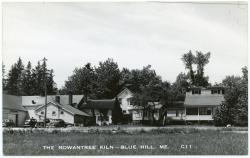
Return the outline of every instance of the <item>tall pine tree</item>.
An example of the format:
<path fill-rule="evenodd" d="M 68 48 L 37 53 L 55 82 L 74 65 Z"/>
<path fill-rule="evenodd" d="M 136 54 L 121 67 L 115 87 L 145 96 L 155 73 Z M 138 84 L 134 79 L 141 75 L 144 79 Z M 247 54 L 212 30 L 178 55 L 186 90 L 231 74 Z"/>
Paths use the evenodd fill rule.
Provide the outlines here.
<path fill-rule="evenodd" d="M 23 87 L 24 95 L 31 95 L 35 93 L 34 89 L 35 81 L 32 75 L 32 69 L 31 62 L 29 61 L 24 72 L 23 79 Z"/>
<path fill-rule="evenodd" d="M 23 74 L 24 66 L 20 57 L 19 56 L 18 62 L 13 65 L 12 65 L 10 70 L 8 74 L 7 84 L 6 85 L 6 89 L 8 93 L 8 94 L 17 95 L 23 95 L 23 93 L 24 95 L 22 82 L 23 78 Z"/>

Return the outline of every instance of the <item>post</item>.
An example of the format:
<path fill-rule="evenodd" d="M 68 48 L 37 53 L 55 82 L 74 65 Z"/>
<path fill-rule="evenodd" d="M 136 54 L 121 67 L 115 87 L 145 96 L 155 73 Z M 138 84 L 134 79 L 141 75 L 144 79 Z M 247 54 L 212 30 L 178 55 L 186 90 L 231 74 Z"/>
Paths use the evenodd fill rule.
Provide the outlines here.
<path fill-rule="evenodd" d="M 44 61 L 43 66 L 43 72 L 44 70 L 43 78 L 44 84 L 45 98 L 45 113 L 44 122 L 44 126 L 46 129 L 46 125 L 47 113 L 47 88 L 46 79 L 46 75 L 45 77 L 46 73 L 45 63 L 47 60 L 44 56 L 43 63 Z"/>

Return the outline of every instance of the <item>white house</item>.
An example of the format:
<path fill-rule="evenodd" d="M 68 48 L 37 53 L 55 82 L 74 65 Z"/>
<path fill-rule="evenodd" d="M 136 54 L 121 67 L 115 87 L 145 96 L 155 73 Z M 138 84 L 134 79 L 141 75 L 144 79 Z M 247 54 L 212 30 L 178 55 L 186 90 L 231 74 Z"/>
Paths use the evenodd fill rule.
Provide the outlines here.
<path fill-rule="evenodd" d="M 75 124 L 84 124 L 85 119 L 91 116 L 86 113 L 75 108 L 70 105 L 63 105 L 56 102 L 49 102 L 47 105 L 47 115 L 46 115 L 48 119 L 61 119 L 68 123 Z M 35 110 L 35 114 L 36 114 L 34 118 L 38 120 L 44 120 L 45 112 L 45 105 L 40 105 L 42 106 L 38 106 Z"/>
<path fill-rule="evenodd" d="M 122 111 L 124 115 L 126 115 L 130 117 L 132 122 L 135 123 L 141 123 L 141 122 L 143 119 L 143 114 L 144 108 L 142 106 L 136 105 L 135 106 L 135 102 L 132 101 L 133 99 L 134 94 L 128 88 L 124 88 L 117 96 L 118 99 L 121 104 Z"/>
<path fill-rule="evenodd" d="M 185 99 L 184 103 L 185 111 L 185 120 L 188 121 L 212 121 L 215 110 L 224 100 L 224 88 L 222 87 L 210 87 L 206 88 L 200 87 L 194 87 L 187 90 Z"/>
<path fill-rule="evenodd" d="M 133 109 L 134 109 L 134 105 L 131 104 L 131 101 L 133 97 L 133 93 L 127 88 L 123 89 L 117 96 L 117 97 L 120 103 L 122 110 L 123 114 L 130 114 L 130 112 L 129 111 Z"/>
<path fill-rule="evenodd" d="M 35 109 L 39 106 L 45 105 L 45 97 L 43 96 L 21 96 L 21 103 L 24 108 L 27 109 L 28 113 L 30 118 L 37 118 L 35 111 Z M 57 102 L 63 105 L 70 105 L 75 106 L 79 103 L 83 96 L 84 95 L 48 95 L 47 98 L 47 103 L 52 102 Z"/>

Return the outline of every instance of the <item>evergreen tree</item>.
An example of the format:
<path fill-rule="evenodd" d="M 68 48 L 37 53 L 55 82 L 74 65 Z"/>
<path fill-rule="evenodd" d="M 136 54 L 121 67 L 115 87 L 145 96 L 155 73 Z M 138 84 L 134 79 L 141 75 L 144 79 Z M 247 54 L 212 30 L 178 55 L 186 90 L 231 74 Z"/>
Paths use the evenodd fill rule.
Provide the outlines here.
<path fill-rule="evenodd" d="M 23 82 L 23 73 L 24 67 L 21 59 L 20 56 L 17 62 L 18 63 L 13 64 L 11 67 L 10 71 L 9 71 L 7 80 L 6 89 L 8 93 L 8 94 L 17 95 L 22 95 L 24 94 L 23 89 L 22 80 Z"/>
<path fill-rule="evenodd" d="M 2 62 L 2 87 L 3 91 L 6 90 L 6 85 L 7 83 L 6 76 L 5 72 L 6 74 L 5 67 L 5 66 Z"/>
<path fill-rule="evenodd" d="M 35 81 L 32 75 L 32 69 L 31 62 L 29 61 L 24 72 L 23 79 L 23 87 L 24 95 L 31 95 L 35 93 L 34 90 Z"/>
<path fill-rule="evenodd" d="M 46 86 L 47 84 L 47 94 L 50 95 L 56 94 L 57 90 L 56 86 L 56 82 L 55 84 L 53 77 L 54 79 L 54 73 L 53 75 L 54 72 L 52 68 L 49 72 L 49 74 L 48 74 L 46 79 L 47 83 Z"/>
<path fill-rule="evenodd" d="M 43 70 L 41 63 L 40 65 L 40 61 L 38 61 L 37 65 L 32 71 L 32 76 L 35 81 L 34 88 L 35 90 L 33 95 L 42 95 L 44 94 L 43 81 L 43 72 L 42 68 Z"/>

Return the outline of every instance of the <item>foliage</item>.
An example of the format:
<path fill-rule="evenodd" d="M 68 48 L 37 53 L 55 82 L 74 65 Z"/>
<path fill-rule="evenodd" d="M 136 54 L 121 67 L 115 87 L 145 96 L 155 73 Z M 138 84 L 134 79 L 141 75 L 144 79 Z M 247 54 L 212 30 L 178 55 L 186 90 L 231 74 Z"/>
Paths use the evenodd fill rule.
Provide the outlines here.
<path fill-rule="evenodd" d="M 196 56 L 194 55 L 193 54 L 191 50 L 190 51 L 182 56 L 182 58 L 181 58 L 185 66 L 185 68 L 189 70 L 190 77 L 191 83 L 189 84 L 196 86 L 201 86 L 205 87 L 209 85 L 208 81 L 208 77 L 205 77 L 204 74 L 204 68 L 209 62 L 210 57 L 211 53 L 209 52 L 204 54 L 200 51 L 196 51 Z M 197 66 L 196 72 L 195 70 L 194 72 L 193 66 L 195 63 Z"/>
<path fill-rule="evenodd" d="M 7 85 L 6 74 L 5 65 L 2 63 L 2 86 L 3 90 L 6 90 L 6 83 Z"/>
<path fill-rule="evenodd" d="M 247 106 L 248 98 L 248 76 L 247 78 L 248 71 L 246 67 L 242 68 L 243 75 L 242 77 L 228 76 L 223 80 L 222 84 L 226 87 L 226 91 L 225 96 L 224 95 L 225 100 L 222 104 L 216 111 L 214 118 L 215 124 L 219 126 L 224 126 L 228 124 L 240 126 L 247 126 L 248 118 L 248 104 Z"/>
<path fill-rule="evenodd" d="M 109 98 L 109 99 L 113 98 L 120 92 L 121 88 L 119 84 L 120 78 L 120 71 L 118 67 L 118 64 L 111 59 L 110 58 L 103 62 L 99 62 L 99 65 L 95 70 L 97 77 L 97 94 L 96 94 L 98 98 Z"/>
<path fill-rule="evenodd" d="M 31 62 L 28 62 L 27 67 L 26 65 L 25 69 L 21 58 L 19 58 L 17 62 L 12 65 L 11 68 L 8 73 L 6 81 L 6 86 L 5 88 L 7 92 L 7 94 L 18 95 L 44 95 L 44 79 L 46 79 L 47 94 L 55 94 L 56 90 L 56 86 L 55 83 L 53 79 L 53 70 L 48 70 L 46 65 L 46 61 L 44 61 L 42 65 L 41 65 L 39 61 L 37 65 L 33 70 L 32 67 Z"/>
<path fill-rule="evenodd" d="M 96 74 L 93 67 L 92 67 L 90 63 L 88 63 L 83 67 L 74 69 L 73 75 L 71 75 L 65 83 L 65 86 L 63 90 L 67 93 L 72 92 L 72 94 L 84 94 L 86 100 L 88 96 L 89 97 L 95 98 L 95 94 L 96 80 Z"/>

